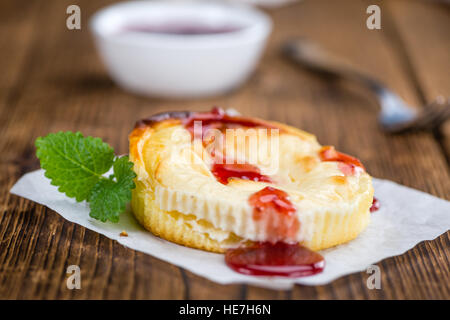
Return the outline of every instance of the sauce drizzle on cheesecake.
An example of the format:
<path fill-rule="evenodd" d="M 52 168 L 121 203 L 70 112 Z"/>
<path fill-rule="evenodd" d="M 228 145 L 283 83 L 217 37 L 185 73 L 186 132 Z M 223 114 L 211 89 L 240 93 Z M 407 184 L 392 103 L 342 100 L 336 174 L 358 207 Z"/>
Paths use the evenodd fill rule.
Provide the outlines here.
<path fill-rule="evenodd" d="M 235 271 L 246 275 L 267 276 L 299 277 L 308 276 L 322 272 L 325 266 L 325 262 L 322 256 L 318 253 L 296 243 L 288 243 L 277 240 L 289 238 L 293 238 L 300 228 L 300 223 L 296 215 L 296 209 L 290 201 L 287 193 L 281 190 L 271 187 L 265 187 L 265 188 L 251 195 L 249 199 L 249 203 L 253 208 L 253 219 L 261 223 L 265 226 L 267 234 L 272 241 L 262 242 L 258 242 L 251 245 L 227 250 L 225 257 L 226 264 Z"/>
<path fill-rule="evenodd" d="M 380 206 L 379 200 L 378 199 L 374 197 L 373 200 L 372 204 L 370 208 L 370 212 L 374 212 L 378 210 L 379 210 Z"/>
<path fill-rule="evenodd" d="M 223 131 L 227 129 L 240 128 L 244 127 L 251 128 L 266 128 L 279 129 L 269 123 L 268 123 L 261 120 L 236 116 L 231 116 L 227 114 L 224 110 L 220 108 L 214 107 L 211 111 L 207 112 L 199 112 L 193 113 L 189 116 L 182 120 L 185 127 L 194 137 L 194 128 L 195 122 L 201 122 L 202 136 L 203 138 L 206 135 L 208 130 L 213 129 L 217 129 Z"/>
<path fill-rule="evenodd" d="M 254 165 L 248 164 L 230 164 L 214 163 L 212 167 L 211 171 L 218 181 L 223 184 L 228 184 L 230 178 L 237 178 L 245 180 L 257 181 L 262 182 L 267 182 L 269 183 L 273 181 L 267 176 L 260 173 L 260 169 Z"/>
<path fill-rule="evenodd" d="M 294 239 L 300 227 L 300 224 L 296 214 L 296 209 L 289 199 L 289 195 L 284 191 L 268 186 L 250 196 L 248 201 L 253 210 L 253 220 L 254 220 L 264 226 L 269 242 L 274 242 L 287 239 Z"/>
<path fill-rule="evenodd" d="M 227 161 L 226 156 L 226 150 L 223 139 L 220 144 L 215 139 L 224 137 L 211 136 L 211 130 L 215 129 L 223 133 L 228 129 L 239 129 L 244 127 L 249 128 L 276 128 L 260 120 L 227 115 L 223 109 L 215 107 L 209 112 L 201 112 L 193 113 L 182 120 L 185 127 L 191 134 L 192 139 L 201 139 L 204 148 L 208 150 L 215 161 L 211 167 L 211 171 L 218 181 L 223 184 L 228 184 L 230 178 L 237 178 L 245 180 L 257 181 L 269 183 L 273 181 L 267 176 L 261 173 L 260 169 L 254 165 L 246 163 L 236 163 L 236 159 L 230 159 L 234 161 Z M 223 150 L 217 150 L 217 144 Z M 195 126 L 199 121 L 202 126 Z M 213 150 L 209 150 L 211 145 Z M 201 131 L 197 132 L 198 128 Z"/>

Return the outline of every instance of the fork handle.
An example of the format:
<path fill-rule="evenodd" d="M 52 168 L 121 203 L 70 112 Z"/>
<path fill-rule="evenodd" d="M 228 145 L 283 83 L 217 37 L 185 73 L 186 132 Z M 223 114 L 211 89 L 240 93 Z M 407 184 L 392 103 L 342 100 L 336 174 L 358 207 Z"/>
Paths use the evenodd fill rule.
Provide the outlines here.
<path fill-rule="evenodd" d="M 359 82 L 372 91 L 376 96 L 379 102 L 381 108 L 380 121 L 384 127 L 389 127 L 390 124 L 401 120 L 412 119 L 415 117 L 415 111 L 405 106 L 400 97 L 399 97 L 379 81 L 375 79 L 371 76 L 359 70 L 347 61 L 343 59 L 326 52 L 306 39 L 302 39 L 288 42 L 283 48 L 284 53 L 292 60 L 311 70 L 325 75 L 350 79 Z"/>

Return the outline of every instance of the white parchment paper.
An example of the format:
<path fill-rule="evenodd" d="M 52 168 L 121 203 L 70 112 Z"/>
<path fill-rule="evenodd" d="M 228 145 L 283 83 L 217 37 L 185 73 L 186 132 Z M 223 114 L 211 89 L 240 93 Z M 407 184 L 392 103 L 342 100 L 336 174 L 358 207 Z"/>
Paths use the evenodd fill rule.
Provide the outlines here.
<path fill-rule="evenodd" d="M 294 279 L 245 276 L 234 272 L 225 265 L 223 255 L 206 252 L 181 246 L 161 239 L 144 230 L 136 221 L 130 211 L 122 214 L 118 224 L 100 222 L 89 217 L 89 207 L 85 202 L 79 203 L 58 192 L 56 187 L 52 186 L 41 169 L 24 175 L 11 189 L 12 193 L 42 204 L 55 211 L 64 218 L 117 241 L 126 247 L 143 252 L 188 270 L 196 274 L 221 284 L 244 283 L 270 288 L 287 289 L 296 283 L 307 285 L 319 285 L 326 284 L 344 275 L 365 270 L 369 266 L 389 257 L 401 254 L 410 249 L 423 240 L 431 240 L 450 229 L 450 202 L 410 188 L 385 180 L 374 179 L 375 196 L 380 200 L 381 209 L 371 215 L 371 222 L 366 230 L 353 241 L 321 252 L 326 261 L 325 270 L 319 275 Z M 122 230 L 128 232 L 128 237 L 119 237 Z"/>

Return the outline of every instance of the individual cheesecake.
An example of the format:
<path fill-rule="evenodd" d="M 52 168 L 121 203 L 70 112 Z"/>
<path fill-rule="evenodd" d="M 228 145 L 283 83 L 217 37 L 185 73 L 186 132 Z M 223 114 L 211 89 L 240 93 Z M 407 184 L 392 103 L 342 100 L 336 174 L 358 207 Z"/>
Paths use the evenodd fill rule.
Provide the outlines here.
<path fill-rule="evenodd" d="M 251 246 L 258 243 L 276 243 L 297 244 L 315 251 L 332 247 L 352 240 L 365 229 L 369 222 L 373 195 L 372 179 L 358 159 L 338 152 L 333 147 L 320 145 L 314 135 L 281 123 L 227 114 L 222 109 L 214 109 L 209 112 L 172 112 L 159 114 L 138 122 L 130 135 L 130 157 L 137 175 L 135 188 L 132 197 L 132 209 L 136 218 L 147 230 L 166 240 L 197 249 L 221 253 L 231 248 Z"/>

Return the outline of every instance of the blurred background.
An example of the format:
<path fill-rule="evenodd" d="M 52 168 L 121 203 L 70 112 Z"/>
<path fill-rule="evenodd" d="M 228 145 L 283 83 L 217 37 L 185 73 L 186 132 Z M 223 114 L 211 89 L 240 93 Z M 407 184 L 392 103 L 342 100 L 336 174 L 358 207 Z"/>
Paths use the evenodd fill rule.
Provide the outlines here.
<path fill-rule="evenodd" d="M 145 97 L 129 93 L 114 84 L 94 46 L 94 41 L 89 29 L 89 20 L 95 12 L 115 1 L 27 1 L 25 5 L 19 1 L 7 1 L 2 4 L 1 36 L 2 96 L 9 99 L 5 121 L 16 123 L 25 117 L 41 119 L 29 123 L 40 127 L 27 129 L 41 132 L 62 129 L 77 129 L 90 134 L 99 134 L 94 130 L 106 130 L 99 123 L 110 123 L 125 136 L 136 120 L 162 110 L 183 109 L 204 109 L 216 104 L 224 108 L 232 107 L 246 114 L 269 118 L 276 112 L 278 120 L 285 121 L 316 133 L 323 142 L 339 144 L 337 128 L 346 126 L 345 130 L 361 135 L 362 128 L 371 133 L 376 131 L 377 100 L 370 92 L 351 81 L 330 81 L 295 65 L 280 52 L 287 40 L 298 37 L 306 37 L 332 54 L 346 59 L 359 69 L 380 80 L 414 107 L 420 107 L 432 101 L 439 95 L 448 96 L 450 91 L 449 70 L 449 38 L 450 24 L 448 3 L 433 1 L 376 1 L 381 9 L 381 29 L 368 30 L 366 23 L 369 15 L 366 11 L 371 1 L 260 1 L 271 6 L 261 8 L 273 19 L 273 27 L 261 60 L 247 81 L 233 90 L 204 99 L 178 99 Z M 67 6 L 77 4 L 81 12 L 81 30 L 69 30 L 66 26 Z M 126 139 L 120 139 L 120 150 L 126 152 Z M 181 53 L 173 59 L 183 60 L 185 56 Z"/>

